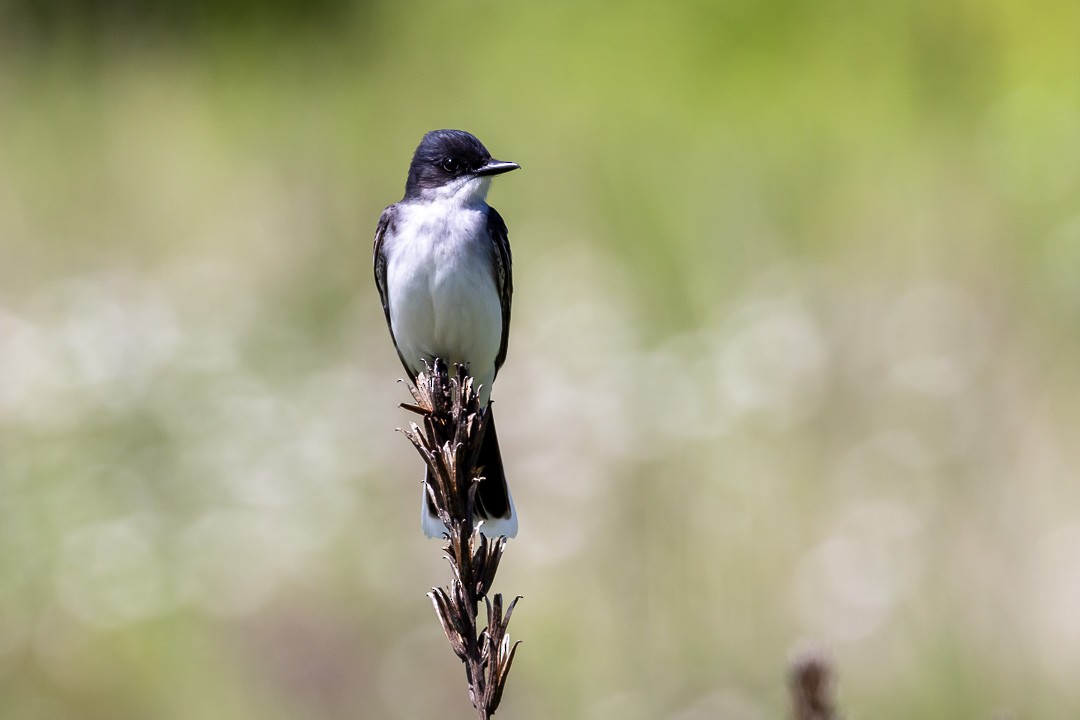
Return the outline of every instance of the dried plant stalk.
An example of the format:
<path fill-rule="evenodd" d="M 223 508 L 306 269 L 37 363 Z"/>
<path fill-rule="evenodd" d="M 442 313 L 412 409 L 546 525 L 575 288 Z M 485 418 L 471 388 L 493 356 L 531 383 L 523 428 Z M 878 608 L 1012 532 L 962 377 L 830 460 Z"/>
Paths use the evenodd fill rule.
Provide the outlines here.
<path fill-rule="evenodd" d="M 452 650 L 464 664 L 472 703 L 480 720 L 490 719 L 499 705 L 518 643 L 511 643 L 507 628 L 518 597 L 504 608 L 501 594 L 488 598 L 506 543 L 506 537 L 491 539 L 480 533 L 474 518 L 475 497 L 480 479 L 475 472 L 487 416 L 487 407 L 481 407 L 479 395 L 465 366 L 456 365 L 452 375 L 443 361 L 436 359 L 433 365 L 417 376 L 415 387 L 409 387 L 415 403 L 401 406 L 422 416 L 422 426 L 413 422 L 405 433 L 430 469 L 426 491 L 446 529 L 444 552 L 454 574 L 448 586 L 434 588 L 428 593 Z M 484 603 L 488 623 L 482 631 L 477 630 L 478 607 Z"/>
<path fill-rule="evenodd" d="M 795 652 L 790 662 L 789 683 L 792 705 L 792 715 L 794 720 L 837 720 L 838 716 L 834 704 L 834 682 L 832 666 L 825 653 L 816 648 L 804 647 Z"/>

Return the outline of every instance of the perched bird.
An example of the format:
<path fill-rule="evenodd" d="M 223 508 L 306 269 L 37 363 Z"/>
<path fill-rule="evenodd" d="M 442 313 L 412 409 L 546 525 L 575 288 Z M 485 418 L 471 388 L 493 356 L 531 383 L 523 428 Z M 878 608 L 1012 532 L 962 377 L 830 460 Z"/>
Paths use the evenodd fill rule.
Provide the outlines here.
<path fill-rule="evenodd" d="M 411 379 L 436 358 L 466 365 L 480 389 L 480 403 L 487 406 L 493 382 L 506 357 L 512 297 L 512 261 L 506 225 L 497 211 L 485 202 L 493 176 L 520 168 L 516 163 L 494 160 L 481 142 L 470 133 L 458 130 L 435 130 L 424 135 L 412 158 L 402 200 L 385 208 L 380 218 L 374 240 L 374 275 L 390 332 L 400 359 Z M 479 460 L 483 480 L 477 490 L 476 515 L 484 535 L 513 537 L 517 531 L 517 516 L 505 477 L 493 418 L 489 410 Z M 422 509 L 422 528 L 428 537 L 441 537 L 446 531 L 425 491 Z"/>

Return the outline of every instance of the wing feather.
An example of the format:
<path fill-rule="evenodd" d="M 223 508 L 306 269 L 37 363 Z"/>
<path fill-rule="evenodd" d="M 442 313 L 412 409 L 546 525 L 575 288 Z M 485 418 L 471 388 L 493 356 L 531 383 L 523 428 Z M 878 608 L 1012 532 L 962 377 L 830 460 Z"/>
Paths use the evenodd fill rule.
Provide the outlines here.
<path fill-rule="evenodd" d="M 380 297 L 387 325 L 399 358 L 411 379 L 415 381 L 415 374 L 401 354 L 395 337 L 394 337 L 389 304 L 389 297 L 387 289 L 387 259 L 384 246 L 384 241 L 387 230 L 393 230 L 397 215 L 397 204 L 393 204 L 384 209 L 380 217 L 373 242 L 373 260 L 375 281 Z"/>
<path fill-rule="evenodd" d="M 489 208 L 488 217 L 488 231 L 492 242 L 496 284 L 499 294 L 502 311 L 502 329 L 500 347 L 495 360 L 496 376 L 506 357 L 508 345 L 513 288 L 512 275 L 512 258 L 507 227 L 502 217 L 494 208 Z"/>

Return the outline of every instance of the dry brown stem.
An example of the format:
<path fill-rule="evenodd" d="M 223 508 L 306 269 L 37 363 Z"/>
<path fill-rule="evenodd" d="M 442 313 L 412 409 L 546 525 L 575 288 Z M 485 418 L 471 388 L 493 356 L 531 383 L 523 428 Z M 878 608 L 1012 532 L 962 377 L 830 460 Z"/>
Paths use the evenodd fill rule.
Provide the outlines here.
<path fill-rule="evenodd" d="M 476 463 L 482 441 L 487 412 L 465 367 L 456 365 L 452 375 L 443 361 L 437 359 L 431 368 L 417 376 L 415 387 L 409 387 L 415 403 L 401 406 L 422 416 L 422 426 L 413 422 L 405 433 L 430 469 L 426 490 L 447 530 L 444 554 L 452 569 L 451 582 L 428 593 L 452 649 L 465 666 L 471 701 L 480 720 L 490 719 L 499 705 L 518 643 L 511 643 L 507 628 L 518 597 L 504 608 L 501 594 L 488 598 L 506 543 L 506 537 L 491 539 L 480 533 L 474 519 L 475 496 L 480 478 L 476 474 Z M 487 627 L 477 630 L 477 615 L 481 601 L 486 609 Z"/>
<path fill-rule="evenodd" d="M 789 682 L 792 704 L 792 713 L 794 720 L 837 720 L 834 702 L 834 683 L 833 672 L 830 661 L 820 649 L 804 648 L 795 653 L 790 663 Z"/>

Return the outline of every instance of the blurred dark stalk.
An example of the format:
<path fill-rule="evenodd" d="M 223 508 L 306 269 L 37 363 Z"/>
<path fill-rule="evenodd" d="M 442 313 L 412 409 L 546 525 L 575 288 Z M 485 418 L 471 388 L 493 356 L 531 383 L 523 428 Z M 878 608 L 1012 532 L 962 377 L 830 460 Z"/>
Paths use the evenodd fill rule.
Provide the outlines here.
<path fill-rule="evenodd" d="M 456 364 L 452 375 L 443 361 L 436 359 L 433 365 L 416 377 L 415 387 L 409 387 L 415 403 L 401 406 L 422 416 L 422 426 L 413 422 L 405 432 L 431 471 L 425 489 L 446 529 L 444 551 L 453 573 L 451 582 L 428 593 L 452 649 L 464 664 L 472 703 L 480 720 L 491 718 L 499 705 L 518 643 L 511 643 L 507 628 L 518 597 L 504 607 L 501 594 L 487 598 L 506 544 L 506 537 L 491 539 L 481 533 L 473 517 L 478 484 L 477 463 L 487 416 L 487 407 L 481 407 L 478 392 L 465 367 Z M 477 616 L 481 601 L 486 608 L 487 626 L 478 633 Z"/>
<path fill-rule="evenodd" d="M 810 647 L 797 650 L 790 661 L 789 676 L 789 688 L 791 696 L 793 720 L 837 720 L 834 701 L 834 675 L 830 661 L 822 650 Z"/>

